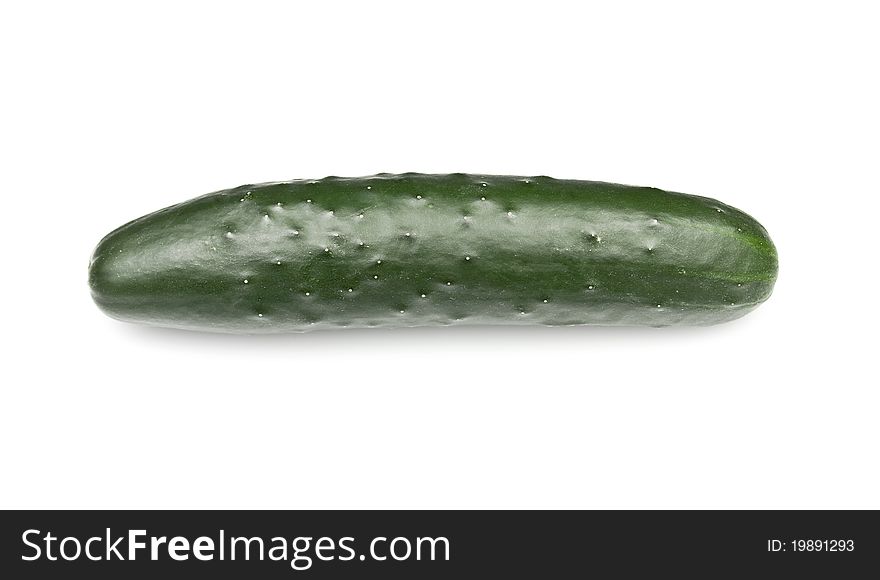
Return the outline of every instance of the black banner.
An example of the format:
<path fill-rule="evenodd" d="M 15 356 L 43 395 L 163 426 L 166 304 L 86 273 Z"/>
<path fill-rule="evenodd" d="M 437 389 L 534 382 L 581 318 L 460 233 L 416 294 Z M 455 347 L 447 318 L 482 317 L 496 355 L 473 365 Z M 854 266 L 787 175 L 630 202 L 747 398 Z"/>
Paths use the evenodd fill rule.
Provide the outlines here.
<path fill-rule="evenodd" d="M 542 578 L 583 577 L 598 573 L 615 577 L 644 577 L 703 578 L 734 574 L 744 577 L 791 576 L 852 578 L 878 568 L 880 561 L 880 519 L 874 511 L 258 511 L 14 511 L 2 513 L 1 573 L 7 578 L 160 578 L 164 580 L 202 578 Z"/>

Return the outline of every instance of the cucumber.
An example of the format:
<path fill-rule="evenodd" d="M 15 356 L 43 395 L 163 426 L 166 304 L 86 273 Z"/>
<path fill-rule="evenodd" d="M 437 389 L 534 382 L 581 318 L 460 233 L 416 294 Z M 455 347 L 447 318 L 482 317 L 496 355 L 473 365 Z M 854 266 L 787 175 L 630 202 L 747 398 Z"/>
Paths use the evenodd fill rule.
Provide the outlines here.
<path fill-rule="evenodd" d="M 770 296 L 777 276 L 777 252 L 765 229 L 746 213 L 712 199 L 642 187 L 539 177 L 405 174 L 252 184 L 205 195 L 136 219 L 104 237 L 90 260 L 89 279 L 93 299 L 106 314 L 119 320 L 184 329 L 249 333 L 293 332 L 324 328 L 477 324 L 610 325 L 706 325 L 733 320 L 749 312 Z"/>

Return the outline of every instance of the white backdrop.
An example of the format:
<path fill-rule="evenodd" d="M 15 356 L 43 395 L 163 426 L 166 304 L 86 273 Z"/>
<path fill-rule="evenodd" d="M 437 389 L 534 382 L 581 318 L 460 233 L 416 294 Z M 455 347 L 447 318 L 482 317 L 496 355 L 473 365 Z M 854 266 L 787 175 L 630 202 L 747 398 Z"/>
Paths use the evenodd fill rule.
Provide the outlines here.
<path fill-rule="evenodd" d="M 878 141 L 877 19 L 869 2 L 740 2 L 723 9 L 706 2 L 529 3 L 255 2 L 82 2 L 6 3 L 1 10 L 0 171 L 2 178 L 3 354 L 0 414 L 0 503 L 4 507 L 880 507 L 880 392 L 877 387 Z M 766 226 L 780 250 L 780 278 L 772 299 L 742 321 L 704 329 L 472 328 L 341 331 L 274 337 L 221 336 L 142 328 L 109 320 L 92 304 L 85 278 L 90 251 L 104 234 L 129 219 L 199 194 L 244 183 L 382 172 L 537 174 L 648 185 L 714 197 L 751 213 Z"/>

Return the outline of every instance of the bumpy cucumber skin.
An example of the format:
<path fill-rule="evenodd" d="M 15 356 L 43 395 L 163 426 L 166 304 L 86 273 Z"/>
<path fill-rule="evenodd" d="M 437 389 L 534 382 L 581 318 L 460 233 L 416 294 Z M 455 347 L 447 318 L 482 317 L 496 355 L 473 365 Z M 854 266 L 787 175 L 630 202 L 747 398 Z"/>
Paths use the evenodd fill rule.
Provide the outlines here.
<path fill-rule="evenodd" d="M 770 297 L 777 274 L 777 252 L 765 229 L 749 215 L 712 199 L 642 187 L 538 177 L 409 174 L 252 184 L 205 195 L 136 219 L 106 236 L 95 249 L 88 271 L 93 299 L 108 316 L 125 321 L 196 330 L 249 333 L 296 332 L 322 328 L 475 324 L 615 325 L 659 326 L 716 324 L 741 317 Z"/>

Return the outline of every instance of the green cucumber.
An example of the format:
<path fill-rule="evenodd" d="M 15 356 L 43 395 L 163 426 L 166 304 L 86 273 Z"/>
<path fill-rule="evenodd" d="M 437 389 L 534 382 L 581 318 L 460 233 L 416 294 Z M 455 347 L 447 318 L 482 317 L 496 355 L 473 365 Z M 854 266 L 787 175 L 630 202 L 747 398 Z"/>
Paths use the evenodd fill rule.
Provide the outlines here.
<path fill-rule="evenodd" d="M 747 214 L 712 199 L 642 187 L 537 177 L 408 174 L 351 178 L 332 177 L 244 186 L 205 195 L 136 219 L 109 234 L 98 245 L 90 261 L 89 280 L 93 299 L 108 316 L 125 321 L 188 329 L 247 333 L 294 332 L 321 328 L 474 324 L 614 325 L 705 325 L 733 320 L 749 312 L 770 296 L 777 276 L 777 252 L 765 229 Z"/>

